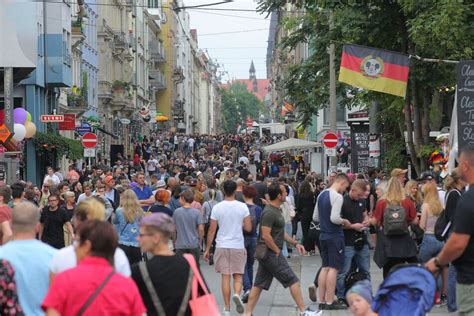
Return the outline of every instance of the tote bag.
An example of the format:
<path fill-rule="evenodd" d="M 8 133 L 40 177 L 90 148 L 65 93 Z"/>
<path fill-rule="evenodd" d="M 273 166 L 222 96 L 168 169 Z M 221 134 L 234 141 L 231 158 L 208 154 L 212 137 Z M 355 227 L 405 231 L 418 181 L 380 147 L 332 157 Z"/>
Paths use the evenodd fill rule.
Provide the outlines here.
<path fill-rule="evenodd" d="M 206 285 L 203 280 L 194 258 L 191 254 L 184 254 L 185 259 L 187 260 L 194 274 L 193 278 L 191 299 L 190 299 L 189 303 L 191 310 L 193 316 L 219 316 L 220 314 L 218 306 L 214 295 L 210 293 Z M 204 292 L 204 295 L 198 297 L 198 287 L 202 288 Z"/>

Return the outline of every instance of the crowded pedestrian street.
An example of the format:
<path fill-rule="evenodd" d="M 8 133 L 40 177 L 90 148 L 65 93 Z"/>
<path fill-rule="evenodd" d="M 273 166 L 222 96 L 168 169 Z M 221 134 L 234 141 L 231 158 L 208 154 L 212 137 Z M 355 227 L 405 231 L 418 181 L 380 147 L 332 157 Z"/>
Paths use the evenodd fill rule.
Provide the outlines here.
<path fill-rule="evenodd" d="M 474 114 L 474 5 L 468 1 L 427 0 L 419 1 L 223 0 L 0 0 L 0 316 L 401 316 L 474 315 Z"/>

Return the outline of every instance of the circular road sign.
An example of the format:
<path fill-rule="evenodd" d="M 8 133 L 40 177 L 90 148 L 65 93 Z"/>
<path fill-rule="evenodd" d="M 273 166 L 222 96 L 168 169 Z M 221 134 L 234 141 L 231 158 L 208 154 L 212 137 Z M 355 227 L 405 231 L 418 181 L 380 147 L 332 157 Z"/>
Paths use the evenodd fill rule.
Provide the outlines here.
<path fill-rule="evenodd" d="M 97 135 L 93 133 L 87 133 L 82 136 L 82 144 L 84 148 L 95 148 L 97 145 L 98 141 L 97 139 Z"/>
<path fill-rule="evenodd" d="M 326 133 L 323 138 L 323 143 L 326 148 L 335 148 L 337 145 L 338 141 L 338 137 L 336 134 L 332 133 L 328 132 L 330 133 Z"/>

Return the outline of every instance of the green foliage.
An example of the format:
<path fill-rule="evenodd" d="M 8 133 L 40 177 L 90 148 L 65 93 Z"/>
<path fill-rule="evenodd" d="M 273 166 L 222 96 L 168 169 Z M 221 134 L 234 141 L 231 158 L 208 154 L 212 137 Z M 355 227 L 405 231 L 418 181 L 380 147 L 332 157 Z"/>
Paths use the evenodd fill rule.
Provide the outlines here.
<path fill-rule="evenodd" d="M 222 90 L 222 109 L 224 121 L 224 131 L 231 133 L 235 133 L 238 125 L 245 126 L 245 120 L 247 117 L 253 120 L 257 120 L 261 111 L 263 110 L 263 104 L 255 95 L 248 91 L 246 85 L 242 83 L 237 82 L 232 84 L 225 89 Z"/>
<path fill-rule="evenodd" d="M 428 144 L 426 145 L 422 145 L 419 150 L 418 153 L 419 156 L 424 159 L 428 159 L 433 152 L 436 148 L 436 146 L 432 144 Z"/>
<path fill-rule="evenodd" d="M 58 158 L 65 156 L 69 159 L 78 159 L 83 157 L 83 148 L 80 141 L 78 140 L 69 139 L 53 132 L 41 133 L 43 132 L 37 132 L 33 139 L 33 143 L 36 148 L 36 152 L 41 155 L 50 152 L 55 152 Z"/>
<path fill-rule="evenodd" d="M 385 146 L 385 151 L 383 156 L 385 160 L 385 170 L 389 171 L 396 168 L 406 167 L 407 163 L 406 162 L 406 157 L 403 153 L 405 146 L 403 139 L 398 138 L 388 134 L 383 136 L 385 140 L 385 143 L 390 145 Z"/>

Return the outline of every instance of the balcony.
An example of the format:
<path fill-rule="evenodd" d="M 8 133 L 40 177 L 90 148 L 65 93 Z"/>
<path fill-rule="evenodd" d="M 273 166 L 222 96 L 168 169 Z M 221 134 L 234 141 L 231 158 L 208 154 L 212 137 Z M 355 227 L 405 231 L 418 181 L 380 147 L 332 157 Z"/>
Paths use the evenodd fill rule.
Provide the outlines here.
<path fill-rule="evenodd" d="M 157 62 L 162 63 L 166 61 L 165 52 L 164 48 L 161 42 L 160 41 L 152 40 L 153 41 L 149 41 L 149 52 L 151 59 L 155 60 Z"/>
<path fill-rule="evenodd" d="M 69 114 L 76 114 L 76 118 L 82 115 L 89 110 L 89 108 L 87 104 L 87 102 L 82 94 L 76 94 L 71 92 L 67 94 L 67 104 L 68 106 L 65 112 Z"/>
<path fill-rule="evenodd" d="M 182 67 L 175 67 L 173 73 L 173 81 L 178 84 L 183 82 L 185 78 L 184 72 Z"/>
<path fill-rule="evenodd" d="M 129 48 L 129 44 L 127 40 L 124 32 L 115 31 L 113 41 L 114 39 L 114 49 L 121 52 Z"/>
<path fill-rule="evenodd" d="M 124 109 L 124 108 L 128 108 L 132 106 L 132 100 L 131 96 L 128 91 L 124 89 L 114 88 L 112 94 L 112 99 L 108 106 L 111 111 L 120 111 Z"/>
<path fill-rule="evenodd" d="M 160 90 L 166 89 L 166 82 L 165 77 L 161 71 L 162 70 L 156 69 L 150 69 L 149 72 L 149 83 L 151 86 L 156 88 Z"/>

